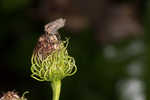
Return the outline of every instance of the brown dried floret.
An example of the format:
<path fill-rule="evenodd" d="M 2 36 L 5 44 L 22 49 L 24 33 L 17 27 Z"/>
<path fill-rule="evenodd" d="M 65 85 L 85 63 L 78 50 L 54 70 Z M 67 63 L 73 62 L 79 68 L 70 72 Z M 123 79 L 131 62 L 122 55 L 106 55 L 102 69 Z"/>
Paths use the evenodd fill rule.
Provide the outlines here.
<path fill-rule="evenodd" d="M 45 33 L 45 34 L 42 35 L 38 40 L 38 42 L 34 50 L 34 54 L 37 55 L 42 59 L 46 58 L 49 54 L 57 49 L 59 49 L 60 40 L 58 40 L 57 35 L 54 35 Z"/>

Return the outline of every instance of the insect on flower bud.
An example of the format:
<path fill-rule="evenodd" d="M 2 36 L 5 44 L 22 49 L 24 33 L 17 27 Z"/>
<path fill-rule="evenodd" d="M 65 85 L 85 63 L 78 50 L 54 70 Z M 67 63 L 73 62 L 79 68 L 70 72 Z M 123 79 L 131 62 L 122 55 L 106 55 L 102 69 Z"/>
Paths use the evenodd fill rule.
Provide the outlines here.
<path fill-rule="evenodd" d="M 41 36 L 40 37 L 38 40 L 38 42 L 35 48 L 34 53 L 35 55 L 39 56 L 40 59 L 45 59 L 49 54 L 57 49 L 59 49 L 60 41 L 61 43 L 59 33 L 57 32 L 58 30 L 59 29 L 63 27 L 65 23 L 65 19 L 59 18 L 61 19 L 57 19 L 57 20 L 47 24 L 46 26 L 45 24 L 45 34 L 44 34 Z"/>
<path fill-rule="evenodd" d="M 31 59 L 32 67 L 31 65 L 31 70 L 33 74 L 31 76 L 36 79 L 40 81 L 47 81 L 60 80 L 67 76 L 70 76 L 74 74 L 77 70 L 75 63 L 75 62 L 74 58 L 69 56 L 68 53 L 67 49 L 68 43 L 69 42 L 68 39 L 66 41 L 62 41 L 60 40 L 60 36 L 58 32 L 58 28 L 59 29 L 63 27 L 65 23 L 65 19 L 60 18 L 55 21 L 52 22 L 46 25 L 45 26 L 45 34 L 42 35 L 38 40 L 38 42 L 33 52 L 33 54 Z"/>

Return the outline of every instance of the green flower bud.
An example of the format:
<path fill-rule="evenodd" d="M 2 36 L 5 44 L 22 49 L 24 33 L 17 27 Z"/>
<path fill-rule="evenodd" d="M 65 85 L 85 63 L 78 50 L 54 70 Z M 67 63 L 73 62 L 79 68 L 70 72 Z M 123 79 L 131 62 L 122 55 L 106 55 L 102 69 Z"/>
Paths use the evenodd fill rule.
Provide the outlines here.
<path fill-rule="evenodd" d="M 31 60 L 32 65 L 31 68 L 32 74 L 31 76 L 35 79 L 41 81 L 54 81 L 61 80 L 67 76 L 71 76 L 72 75 L 77 71 L 77 67 L 76 67 L 74 58 L 68 55 L 67 47 L 69 42 L 68 38 L 66 41 L 61 41 L 58 33 L 57 30 L 58 29 L 64 26 L 65 20 L 63 19 L 59 19 L 55 21 L 48 24 L 47 24 L 45 28 L 49 28 L 44 30 L 46 30 L 46 33 L 39 38 L 37 45 L 34 50 Z M 53 29 L 54 28 L 56 29 Z"/>
<path fill-rule="evenodd" d="M 53 51 L 47 56 L 46 57 L 45 59 L 41 59 L 39 55 L 38 57 L 38 54 L 33 54 L 32 57 L 31 61 L 32 63 L 31 70 L 33 74 L 32 73 L 32 77 L 36 79 L 37 80 L 41 81 L 45 81 L 62 80 L 64 77 L 73 75 L 77 70 L 77 67 L 76 67 L 74 58 L 70 56 L 69 55 L 67 51 L 68 41 L 69 43 L 68 39 L 65 41 L 61 41 L 59 44 L 59 48 Z"/>

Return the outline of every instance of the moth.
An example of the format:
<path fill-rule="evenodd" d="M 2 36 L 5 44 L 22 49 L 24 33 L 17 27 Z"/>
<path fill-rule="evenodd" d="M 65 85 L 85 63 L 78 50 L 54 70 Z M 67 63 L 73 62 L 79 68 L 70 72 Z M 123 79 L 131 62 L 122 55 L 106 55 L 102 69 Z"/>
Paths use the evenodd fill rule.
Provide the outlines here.
<path fill-rule="evenodd" d="M 58 32 L 59 29 L 63 27 L 64 27 L 66 20 L 62 18 L 58 19 L 45 25 L 45 33 L 39 37 L 37 44 L 34 50 L 34 54 L 35 54 L 41 58 L 39 59 L 44 59 L 53 51 L 59 48 L 59 46 L 61 39 L 60 41 L 60 36 Z"/>
<path fill-rule="evenodd" d="M 45 32 L 47 32 L 49 34 L 57 34 L 59 29 L 63 27 L 64 27 L 66 20 L 62 18 L 58 19 L 45 25 Z"/>

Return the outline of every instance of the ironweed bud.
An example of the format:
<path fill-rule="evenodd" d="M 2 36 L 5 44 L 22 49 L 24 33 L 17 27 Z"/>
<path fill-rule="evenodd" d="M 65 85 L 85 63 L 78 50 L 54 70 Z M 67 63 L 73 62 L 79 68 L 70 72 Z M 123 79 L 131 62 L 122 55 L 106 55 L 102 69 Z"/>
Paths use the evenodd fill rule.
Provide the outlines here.
<path fill-rule="evenodd" d="M 27 100 L 24 96 L 24 94 L 22 97 L 18 96 L 19 95 L 15 92 L 13 91 L 9 91 L 3 95 L 0 99 L 1 100 Z M 26 92 L 25 91 L 25 93 L 26 93 Z"/>
<path fill-rule="evenodd" d="M 45 34 L 44 34 L 40 37 L 36 46 L 33 52 L 33 54 L 31 60 L 32 65 L 31 68 L 32 75 L 31 76 L 37 80 L 42 81 L 53 81 L 62 80 L 64 77 L 73 75 L 77 70 L 77 68 L 75 64 L 75 61 L 73 57 L 69 56 L 67 49 L 67 48 L 69 41 L 67 38 L 66 41 L 62 41 L 60 40 L 60 36 L 58 32 L 58 29 L 63 27 L 65 23 L 65 19 L 60 18 L 55 21 L 52 22 L 46 25 L 45 26 Z"/>

